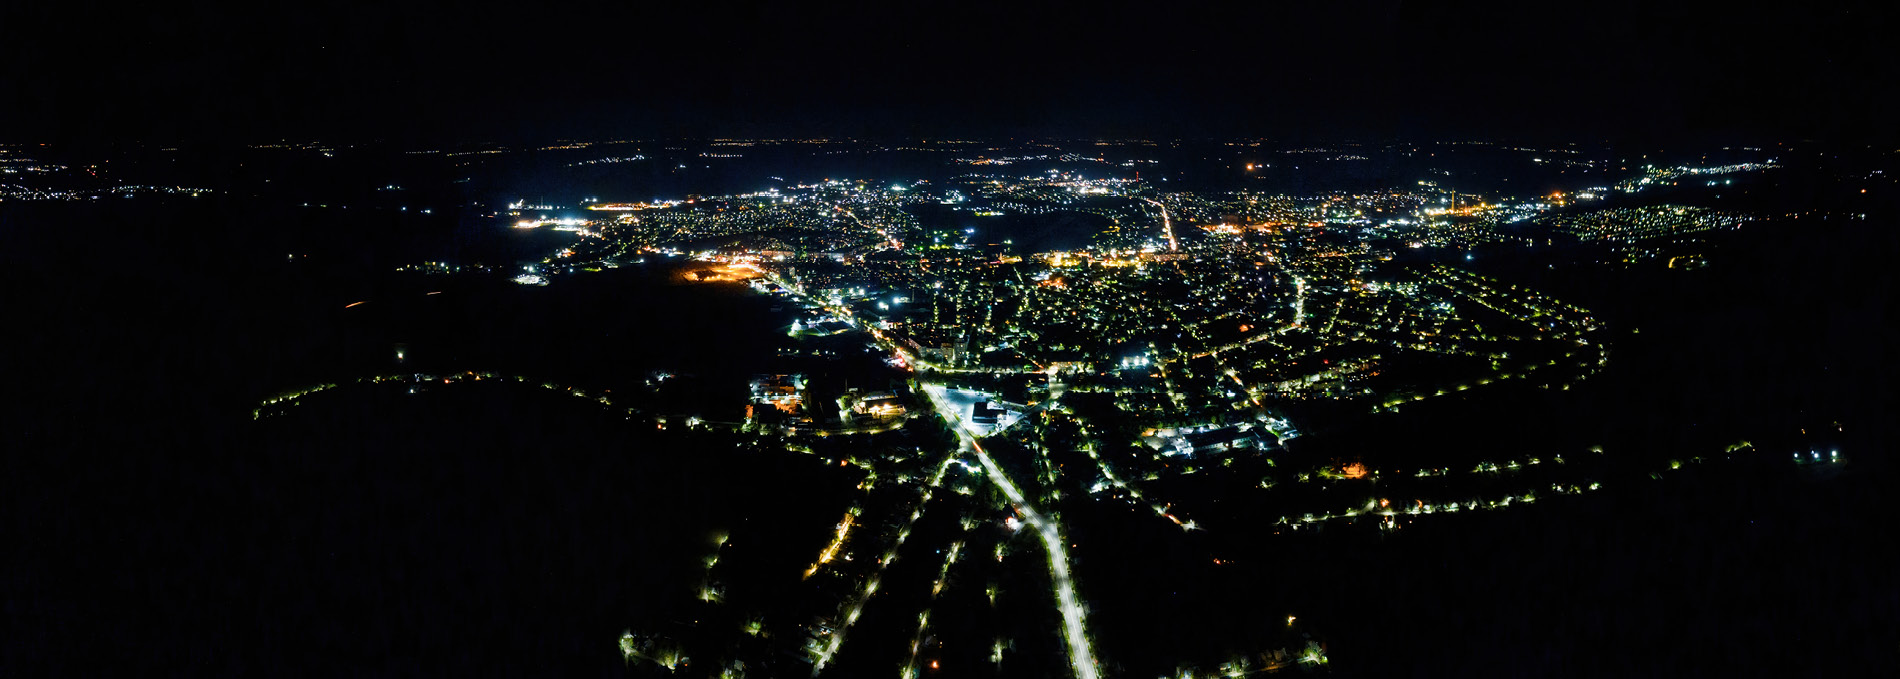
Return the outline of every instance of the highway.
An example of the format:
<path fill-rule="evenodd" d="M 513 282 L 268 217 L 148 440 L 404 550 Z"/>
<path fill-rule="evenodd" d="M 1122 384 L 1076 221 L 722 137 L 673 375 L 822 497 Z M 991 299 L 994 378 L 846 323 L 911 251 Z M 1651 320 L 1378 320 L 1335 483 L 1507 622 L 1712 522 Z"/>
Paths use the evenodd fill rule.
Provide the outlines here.
<path fill-rule="evenodd" d="M 1163 221 L 1164 234 L 1168 241 L 1170 252 L 1174 252 L 1178 251 L 1178 244 L 1172 231 L 1170 217 L 1164 205 L 1161 203 L 1152 199 L 1143 197 L 1138 198 L 1155 206 L 1160 210 Z"/>
<path fill-rule="evenodd" d="M 927 383 L 922 389 L 931 399 L 935 408 L 957 434 L 963 448 L 975 455 L 993 482 L 999 486 L 1023 516 L 1026 524 L 1038 533 L 1045 545 L 1054 582 L 1059 606 L 1064 622 L 1064 636 L 1072 667 L 1078 679 L 1096 679 L 1099 675 L 1087 636 L 1082 605 L 1075 593 L 1069 567 L 1069 558 L 1057 524 L 1034 510 L 1018 488 L 987 454 L 966 427 L 959 412 L 943 399 L 944 386 Z"/>

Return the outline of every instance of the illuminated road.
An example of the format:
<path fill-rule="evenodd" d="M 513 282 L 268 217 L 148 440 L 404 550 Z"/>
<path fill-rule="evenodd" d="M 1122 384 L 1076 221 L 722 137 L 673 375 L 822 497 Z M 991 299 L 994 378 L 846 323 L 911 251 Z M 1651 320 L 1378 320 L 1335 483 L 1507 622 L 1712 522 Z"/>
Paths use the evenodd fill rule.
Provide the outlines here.
<path fill-rule="evenodd" d="M 1139 198 L 1155 206 L 1160 210 L 1163 221 L 1164 233 L 1168 241 L 1170 250 L 1172 252 L 1178 251 L 1178 246 L 1171 227 L 1171 220 L 1165 207 L 1160 202 L 1146 198 Z"/>
<path fill-rule="evenodd" d="M 885 239 L 890 248 L 900 250 L 902 249 L 902 243 L 889 234 L 886 229 L 866 224 L 851 210 L 840 205 L 834 205 L 836 209 L 843 212 L 861 227 L 868 229 L 876 233 L 881 237 Z"/>
<path fill-rule="evenodd" d="M 836 306 L 814 296 L 806 294 L 799 289 L 770 270 L 761 272 L 766 279 L 797 299 L 817 305 L 853 326 L 870 333 L 881 347 L 903 358 L 907 365 L 926 368 L 939 372 L 1007 374 L 1018 374 L 1026 372 L 1037 372 L 1037 369 L 1026 367 L 998 368 L 985 368 L 981 367 L 961 368 L 940 364 L 912 354 L 874 325 L 859 323 L 854 313 L 846 306 Z"/>
<path fill-rule="evenodd" d="M 1041 515 L 1030 506 L 1021 492 L 984 451 L 964 425 L 959 412 L 943 399 L 944 386 L 938 385 L 924 385 L 923 390 L 931 399 L 935 408 L 957 434 L 963 447 L 975 455 L 993 481 L 1000 487 L 1023 516 L 1026 524 L 1037 531 L 1045 545 L 1064 623 L 1064 635 L 1075 676 L 1081 679 L 1096 679 L 1098 673 L 1086 632 L 1082 606 L 1075 593 L 1069 569 L 1069 558 L 1057 524 Z"/>

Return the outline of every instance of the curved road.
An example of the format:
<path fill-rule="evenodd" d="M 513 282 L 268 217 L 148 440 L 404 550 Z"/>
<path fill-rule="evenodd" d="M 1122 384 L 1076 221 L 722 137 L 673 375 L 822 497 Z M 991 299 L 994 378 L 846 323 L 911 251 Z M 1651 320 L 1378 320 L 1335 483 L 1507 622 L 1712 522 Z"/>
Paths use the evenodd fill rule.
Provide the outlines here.
<path fill-rule="evenodd" d="M 1161 203 L 1152 199 L 1141 197 L 1138 198 L 1153 205 L 1159 209 L 1163 220 L 1164 234 L 1168 241 L 1170 251 L 1174 252 L 1178 251 L 1178 244 L 1172 232 L 1171 224 L 1171 220 L 1165 206 Z"/>

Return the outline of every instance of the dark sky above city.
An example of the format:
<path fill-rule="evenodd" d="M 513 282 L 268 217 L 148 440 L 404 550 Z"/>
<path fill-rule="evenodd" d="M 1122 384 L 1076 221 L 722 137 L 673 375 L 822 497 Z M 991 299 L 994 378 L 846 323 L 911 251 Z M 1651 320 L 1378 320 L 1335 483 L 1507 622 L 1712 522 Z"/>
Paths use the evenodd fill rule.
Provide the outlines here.
<path fill-rule="evenodd" d="M 180 2 L 132 8 L 81 3 L 12 3 L 0 12 L 5 58 L 0 68 L 0 135 L 15 141 L 186 141 L 364 137 L 404 140 L 693 135 L 938 136 L 942 135 L 1189 136 L 1244 135 L 1290 139 L 1346 136 L 1799 137 L 1884 140 L 1895 111 L 1896 52 L 1886 40 L 1896 26 L 1877 6 L 1818 3 L 1309 3 L 617 3 L 549 10 L 537 3 L 345 2 L 316 4 Z"/>

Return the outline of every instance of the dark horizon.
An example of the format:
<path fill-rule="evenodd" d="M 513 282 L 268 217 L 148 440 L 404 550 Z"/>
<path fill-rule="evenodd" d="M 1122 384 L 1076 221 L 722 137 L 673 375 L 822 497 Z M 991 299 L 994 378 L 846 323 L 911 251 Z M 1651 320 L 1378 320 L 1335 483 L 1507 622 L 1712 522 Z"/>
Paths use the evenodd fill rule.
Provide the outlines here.
<path fill-rule="evenodd" d="M 79 14 L 64 5 L 9 8 L 8 26 L 32 27 L 9 39 L 5 81 L 13 106 L 0 114 L 4 135 L 32 141 L 230 142 L 269 138 L 381 139 L 423 143 L 492 138 L 717 137 L 1275 137 L 1305 139 L 1522 137 L 1631 140 L 1806 138 L 1858 142 L 1891 140 L 1896 56 L 1881 46 L 1893 23 L 1866 8 L 1738 7 L 1717 15 L 1687 9 L 1587 4 L 1537 7 L 1377 2 L 1350 7 L 1167 11 L 1138 5 L 824 8 L 608 7 L 530 15 L 511 5 L 345 6 L 318 11 L 200 4 L 183 11 Z"/>

